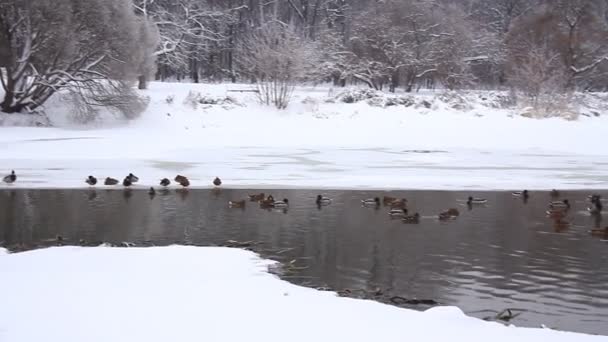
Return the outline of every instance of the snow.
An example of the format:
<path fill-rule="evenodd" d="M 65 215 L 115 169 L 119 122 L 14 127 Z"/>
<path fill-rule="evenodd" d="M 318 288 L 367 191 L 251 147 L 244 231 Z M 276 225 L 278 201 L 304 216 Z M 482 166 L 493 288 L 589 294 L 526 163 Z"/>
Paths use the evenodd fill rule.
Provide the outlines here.
<path fill-rule="evenodd" d="M 381 107 L 367 103 L 383 104 L 389 96 L 349 104 L 326 100 L 336 98 L 341 89 L 324 87 L 299 87 L 289 108 L 283 111 L 258 105 L 253 93 L 228 91 L 250 89 L 249 85 L 217 84 L 150 83 L 150 89 L 141 93 L 149 98 L 149 108 L 138 118 L 131 121 L 120 119 L 111 113 L 101 113 L 99 120 L 85 126 L 72 123 L 69 107 L 57 99 L 46 105 L 49 123 L 56 127 L 26 127 L 27 122 L 45 124 L 39 116 L 34 119 L 21 115 L 0 114 L 0 162 L 6 174 L 14 168 L 20 178 L 13 188 L 84 187 L 84 178 L 90 174 L 102 178 L 109 176 L 121 179 L 131 171 L 141 178 L 140 186 L 157 185 L 159 180 L 179 173 L 191 177 L 193 187 L 210 187 L 212 178 L 219 176 L 227 187 L 250 188 L 273 187 L 413 189 L 566 189 L 608 188 L 608 156 L 600 139 L 608 126 L 603 96 L 587 97 L 590 102 L 581 112 L 601 115 L 580 116 L 578 120 L 526 118 L 511 110 L 497 108 L 501 93 L 480 91 L 463 93 L 426 92 L 412 95 L 414 105 Z M 224 99 L 228 96 L 236 101 L 217 105 L 193 103 L 187 99 L 198 93 L 211 99 Z"/>
<path fill-rule="evenodd" d="M 0 341 L 22 342 L 37 341 L 59 342 L 82 341 L 147 341 L 334 341 L 404 341 L 408 340 L 441 341 L 552 341 L 607 341 L 606 337 L 564 332 L 538 328 L 519 328 L 467 317 L 456 307 L 438 307 L 422 312 L 394 307 L 371 301 L 342 298 L 331 292 L 323 292 L 290 284 L 267 272 L 273 262 L 261 259 L 252 252 L 230 248 L 171 246 L 150 248 L 58 247 L 13 254 L 0 249 L 0 293 L 4 294 L 0 311 Z"/>

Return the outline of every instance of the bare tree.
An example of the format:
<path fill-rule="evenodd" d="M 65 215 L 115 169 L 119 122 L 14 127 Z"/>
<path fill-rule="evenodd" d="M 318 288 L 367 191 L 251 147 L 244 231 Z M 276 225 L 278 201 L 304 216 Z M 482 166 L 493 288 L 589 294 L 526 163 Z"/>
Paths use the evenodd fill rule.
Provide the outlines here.
<path fill-rule="evenodd" d="M 32 111 L 43 104 L 50 96 L 59 91 L 78 91 L 94 101 L 102 93 L 108 95 L 108 89 L 123 88 L 120 84 L 133 79 L 137 73 L 137 65 L 144 63 L 132 52 L 144 48 L 139 45 L 138 34 L 142 28 L 142 22 L 137 21 L 128 4 L 120 0 L 97 1 L 93 0 L 0 0 L 0 34 L 6 42 L 7 59 L 4 63 L 4 72 L 0 80 L 5 91 L 4 99 L 0 104 L 1 110 L 8 113 Z"/>
<path fill-rule="evenodd" d="M 306 70 L 311 70 L 315 62 L 311 47 L 307 42 L 294 32 L 293 28 L 278 22 L 269 22 L 254 31 L 243 40 L 239 46 L 239 63 L 241 68 L 256 81 L 259 99 L 262 104 L 273 105 L 280 109 L 286 108 L 292 95 L 296 82 L 302 79 L 305 75 Z"/>

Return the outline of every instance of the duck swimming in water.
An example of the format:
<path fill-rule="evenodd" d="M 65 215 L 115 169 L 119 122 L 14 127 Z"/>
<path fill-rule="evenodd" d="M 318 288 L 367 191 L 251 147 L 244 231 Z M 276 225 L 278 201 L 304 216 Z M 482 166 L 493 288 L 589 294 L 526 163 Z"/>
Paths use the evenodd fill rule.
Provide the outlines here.
<path fill-rule="evenodd" d="M 246 202 L 245 200 L 242 200 L 238 201 L 229 201 L 228 204 L 230 208 L 244 208 L 246 204 Z"/>
<path fill-rule="evenodd" d="M 318 195 L 316 199 L 316 204 L 320 206 L 325 206 L 331 204 L 332 200 L 330 198 L 322 196 L 323 195 Z"/>
<path fill-rule="evenodd" d="M 442 220 L 447 220 L 454 219 L 459 216 L 459 212 L 458 210 L 454 208 L 451 208 L 439 214 L 439 219 Z"/>
<path fill-rule="evenodd" d="M 390 210 L 389 215 L 392 218 L 402 218 L 408 215 L 408 210 L 405 208 L 400 208 L 402 209 L 394 209 Z"/>
<path fill-rule="evenodd" d="M 248 195 L 250 201 L 255 202 L 261 201 L 265 199 L 265 194 L 263 193 L 258 194 Z"/>
<path fill-rule="evenodd" d="M 398 199 L 393 201 L 388 205 L 392 208 L 405 208 L 407 205 L 407 199 L 403 198 L 404 199 Z"/>
<path fill-rule="evenodd" d="M 361 200 L 362 205 L 365 206 L 379 206 L 380 204 L 380 199 L 377 197 L 376 197 L 372 199 L 371 198 L 369 199 Z"/>
<path fill-rule="evenodd" d="M 471 196 L 469 196 L 467 200 L 467 205 L 484 204 L 485 204 L 488 202 L 487 199 L 477 198 L 475 198 Z"/>
<path fill-rule="evenodd" d="M 512 195 L 515 197 L 522 197 L 526 199 L 529 197 L 529 193 L 528 190 L 524 190 L 522 191 L 518 191 L 512 192 Z"/>
<path fill-rule="evenodd" d="M 549 208 L 554 209 L 570 209 L 570 204 L 568 199 L 564 199 L 563 201 L 554 201 L 549 204 Z"/>
<path fill-rule="evenodd" d="M 274 201 L 272 206 L 275 208 L 287 208 L 289 205 L 289 200 L 286 198 L 281 201 Z"/>
<path fill-rule="evenodd" d="M 595 200 L 597 201 L 593 202 L 593 206 L 588 208 L 588 211 L 593 215 L 597 215 L 601 214 L 602 210 L 603 210 L 603 206 L 600 200 Z"/>
<path fill-rule="evenodd" d="M 413 224 L 418 224 L 420 219 L 420 214 L 416 212 L 414 215 L 406 216 L 402 218 L 402 222 L 404 223 Z"/>

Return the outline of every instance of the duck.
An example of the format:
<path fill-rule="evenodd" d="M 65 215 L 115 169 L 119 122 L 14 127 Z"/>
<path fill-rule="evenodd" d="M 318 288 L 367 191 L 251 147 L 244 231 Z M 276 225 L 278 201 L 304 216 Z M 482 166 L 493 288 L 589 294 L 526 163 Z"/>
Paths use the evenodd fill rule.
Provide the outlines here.
<path fill-rule="evenodd" d="M 522 191 L 518 191 L 512 192 L 512 195 L 515 197 L 520 197 L 527 198 L 529 197 L 529 193 L 528 190 L 524 190 Z"/>
<path fill-rule="evenodd" d="M 219 187 L 222 183 L 222 182 L 219 177 L 215 177 L 214 181 L 213 179 L 213 184 L 217 187 Z"/>
<path fill-rule="evenodd" d="M 485 204 L 488 202 L 487 199 L 477 198 L 475 198 L 471 196 L 469 196 L 466 203 L 467 203 L 467 205 L 481 204 Z"/>
<path fill-rule="evenodd" d="M 14 183 L 17 179 L 17 177 L 14 170 L 12 170 L 10 174 L 4 177 L 3 178 L 3 182 L 10 184 Z"/>
<path fill-rule="evenodd" d="M 566 209 L 562 208 L 557 208 L 559 209 L 551 209 L 546 211 L 546 215 L 549 217 L 554 218 L 562 218 L 566 216 Z"/>
<path fill-rule="evenodd" d="M 402 199 L 395 200 L 390 203 L 390 207 L 393 208 L 405 208 L 407 205 L 407 199 L 404 198 Z"/>
<path fill-rule="evenodd" d="M 451 208 L 447 210 L 440 213 L 439 215 L 439 219 L 442 220 L 446 220 L 453 219 L 459 216 L 459 211 L 455 208 Z"/>
<path fill-rule="evenodd" d="M 132 185 L 132 181 L 130 177 L 128 176 L 126 177 L 125 177 L 122 184 L 126 187 L 130 187 Z"/>
<path fill-rule="evenodd" d="M 389 211 L 389 216 L 392 218 L 402 218 L 408 215 L 408 211 L 406 208 L 402 208 L 400 209 L 393 209 Z"/>
<path fill-rule="evenodd" d="M 265 196 L 265 194 L 264 193 L 260 193 L 258 194 L 248 195 L 250 201 L 254 202 L 258 202 L 259 201 L 264 200 Z"/>
<path fill-rule="evenodd" d="M 93 186 L 97 184 L 97 178 L 96 178 L 93 176 L 89 175 L 87 179 L 84 181 L 91 186 Z"/>
<path fill-rule="evenodd" d="M 245 200 L 242 200 L 238 201 L 229 201 L 228 204 L 230 208 L 244 208 L 246 203 L 246 201 Z"/>
<path fill-rule="evenodd" d="M 274 199 L 272 195 L 270 195 L 265 199 L 263 199 L 258 201 L 261 207 L 266 208 L 272 208 L 274 204 Z"/>
<path fill-rule="evenodd" d="M 319 194 L 316 199 L 316 204 L 319 205 L 324 206 L 322 205 L 327 205 L 331 204 L 332 200 L 330 198 L 326 197 L 323 196 Z"/>
<path fill-rule="evenodd" d="M 550 196 L 555 198 L 560 196 L 560 194 L 558 190 L 554 189 L 552 189 L 550 193 Z"/>
<path fill-rule="evenodd" d="M 549 208 L 554 209 L 570 209 L 570 204 L 568 199 L 564 199 L 563 201 L 554 201 L 549 204 Z"/>
<path fill-rule="evenodd" d="M 116 185 L 120 182 L 118 180 L 110 177 L 106 177 L 105 182 L 104 180 L 104 185 Z"/>
<path fill-rule="evenodd" d="M 601 201 L 597 200 L 594 203 L 593 201 L 593 206 L 588 208 L 588 210 L 592 215 L 596 215 L 601 214 L 603 207 Z"/>
<path fill-rule="evenodd" d="M 188 178 L 184 176 L 180 175 L 177 175 L 174 180 L 178 183 L 183 187 L 188 187 L 190 184 L 190 182 Z"/>
<path fill-rule="evenodd" d="M 152 187 L 150 187 L 148 193 L 151 197 L 155 196 L 156 194 L 156 190 Z"/>
<path fill-rule="evenodd" d="M 372 200 L 372 198 L 363 200 L 361 200 L 362 205 L 367 206 L 379 206 L 380 204 L 380 199 L 377 197 L 373 198 Z"/>
<path fill-rule="evenodd" d="M 600 236 L 608 236 L 608 227 L 604 228 L 595 228 L 590 230 L 589 232 L 591 235 Z"/>
<path fill-rule="evenodd" d="M 274 201 L 273 203 L 273 207 L 276 208 L 287 208 L 289 205 L 289 200 L 286 198 L 285 198 L 281 201 Z"/>
<path fill-rule="evenodd" d="M 390 205 L 392 202 L 397 200 L 397 198 L 389 196 L 384 196 L 383 199 L 383 203 L 386 207 L 386 205 Z"/>
<path fill-rule="evenodd" d="M 417 212 L 413 214 L 415 215 L 404 216 L 402 219 L 403 224 L 404 223 L 413 224 L 418 224 L 420 219 L 420 214 Z"/>
<path fill-rule="evenodd" d="M 135 183 L 139 181 L 139 178 L 132 173 L 128 173 L 130 174 L 126 177 L 132 182 L 130 183 Z"/>
<path fill-rule="evenodd" d="M 171 181 L 167 178 L 163 178 L 162 180 L 161 178 L 160 184 L 161 186 L 166 187 L 170 185 L 171 183 Z"/>

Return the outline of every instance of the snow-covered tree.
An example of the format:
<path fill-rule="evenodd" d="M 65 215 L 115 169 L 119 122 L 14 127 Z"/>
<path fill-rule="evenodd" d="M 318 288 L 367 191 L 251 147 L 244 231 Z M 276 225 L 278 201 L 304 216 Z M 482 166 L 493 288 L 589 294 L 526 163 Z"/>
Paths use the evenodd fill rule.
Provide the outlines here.
<path fill-rule="evenodd" d="M 8 113 L 32 111 L 43 104 L 53 94 L 62 90 L 79 92 L 92 100 L 107 100 L 107 105 L 114 105 L 110 100 L 112 94 L 124 94 L 123 83 L 134 79 L 138 72 L 137 67 L 145 62 L 137 57 L 139 51 L 146 48 L 140 44 L 141 31 L 145 29 L 145 23 L 138 21 L 127 3 L 121 0 L 35 0 L 0 0 L 0 35 L 5 43 L 0 49 L 4 49 L 5 58 L 0 79 L 5 94 L 0 106 L 1 110 Z"/>
<path fill-rule="evenodd" d="M 268 22 L 250 33 L 239 45 L 239 63 L 241 70 L 255 80 L 260 102 L 267 105 L 273 105 L 280 109 L 284 109 L 288 105 L 296 83 L 305 77 L 307 71 L 312 70 L 315 63 L 313 50 L 310 44 L 295 32 L 293 28 L 279 22 Z"/>

